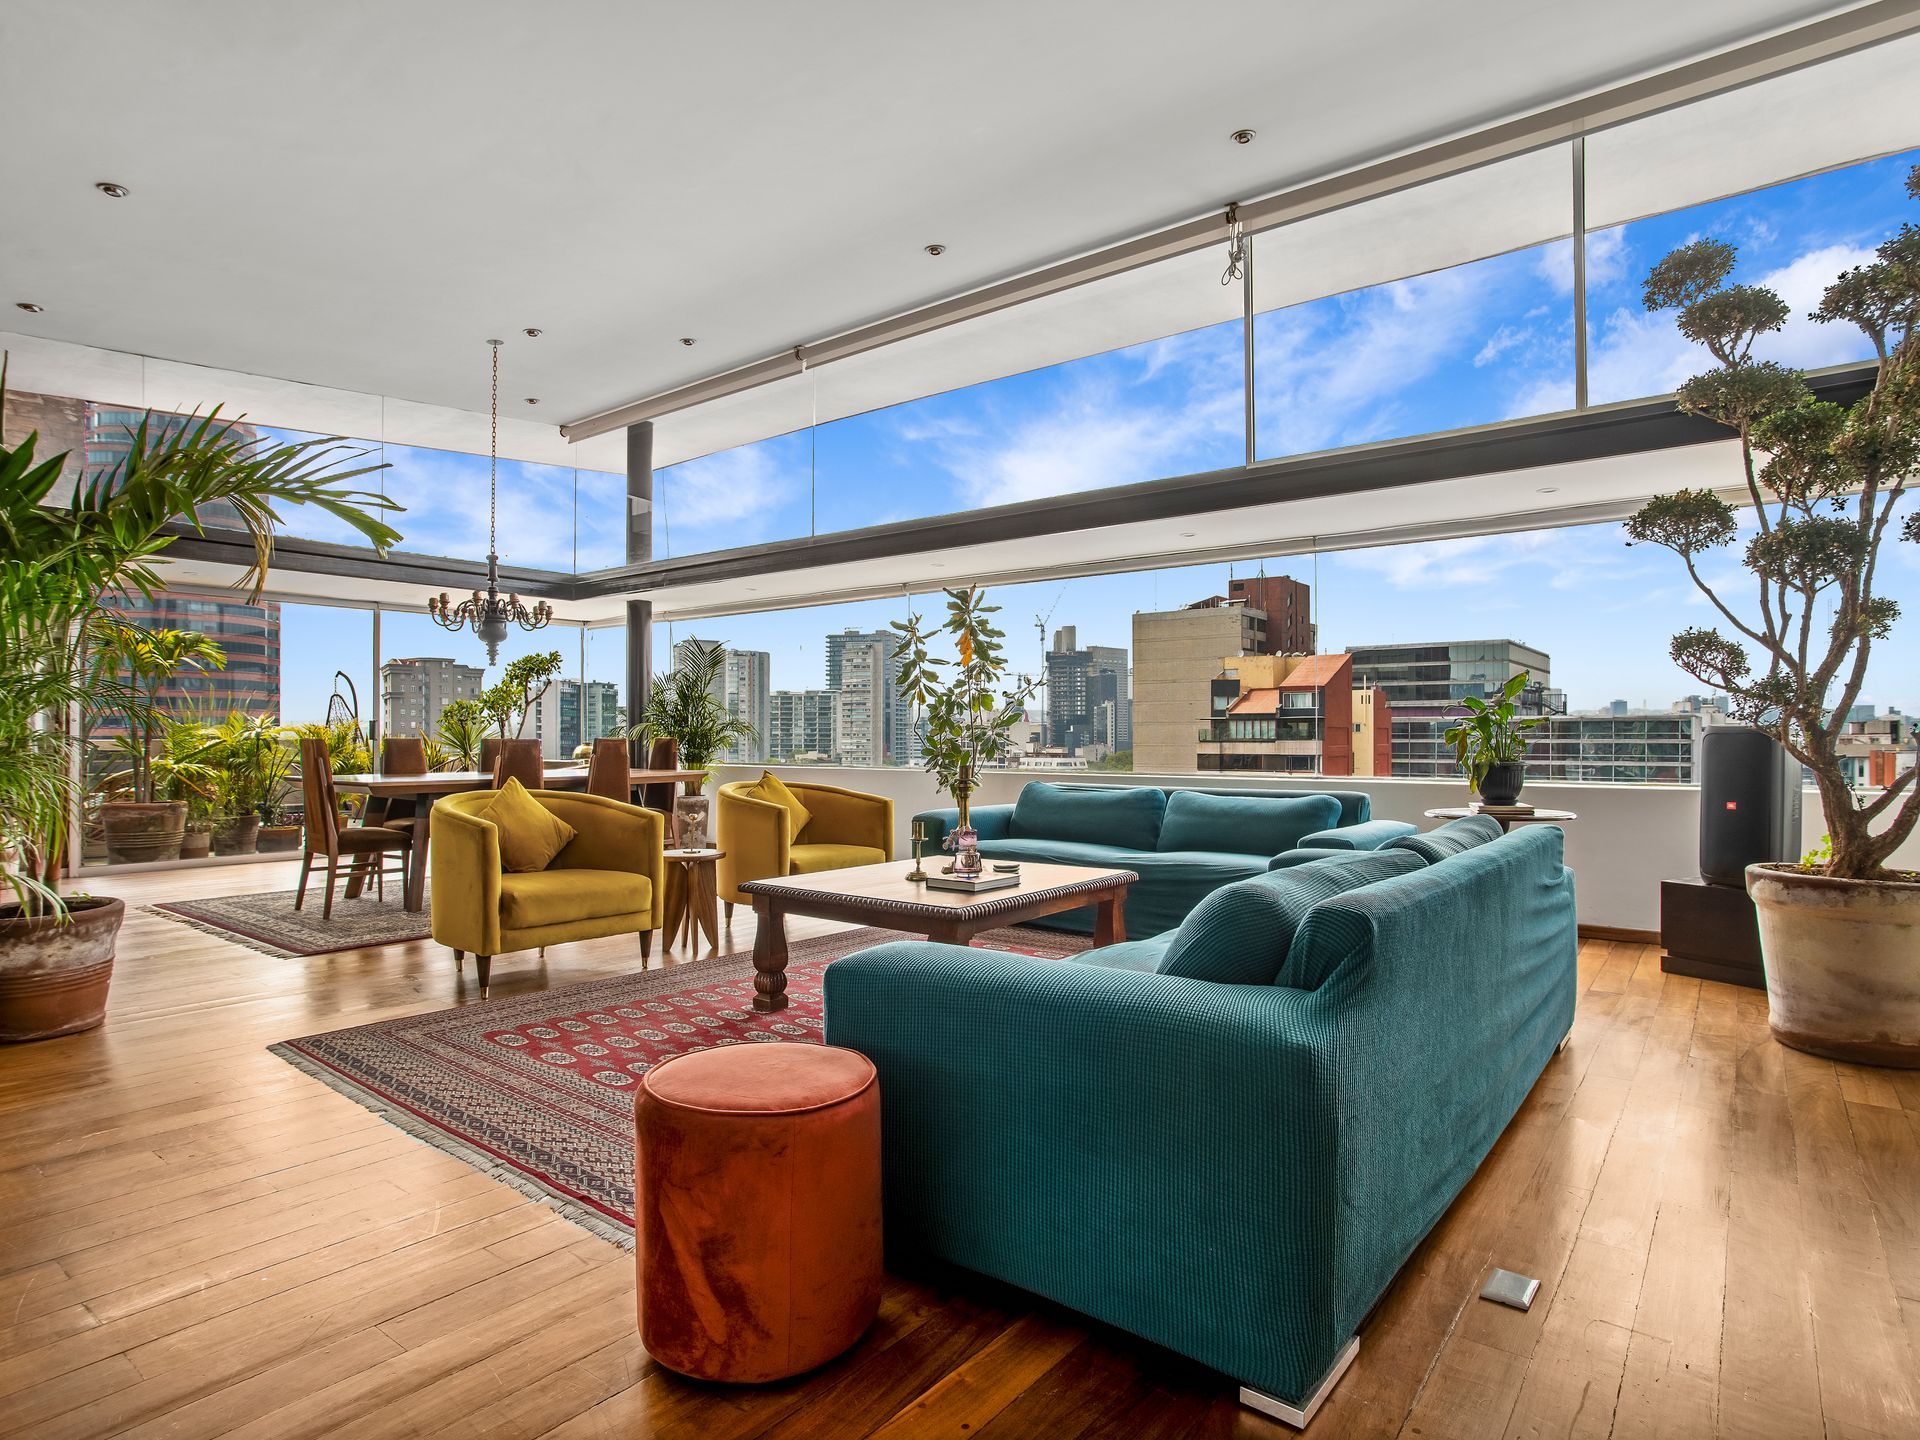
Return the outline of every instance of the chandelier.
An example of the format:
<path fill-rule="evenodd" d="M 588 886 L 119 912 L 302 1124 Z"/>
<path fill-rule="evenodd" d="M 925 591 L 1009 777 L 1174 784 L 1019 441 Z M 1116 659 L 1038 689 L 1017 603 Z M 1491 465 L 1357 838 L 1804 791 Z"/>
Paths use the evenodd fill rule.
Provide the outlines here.
<path fill-rule="evenodd" d="M 428 611 L 433 620 L 445 628 L 457 631 L 470 624 L 476 637 L 485 644 L 489 663 L 497 662 L 499 648 L 508 636 L 510 622 L 529 632 L 544 627 L 552 617 L 552 607 L 543 600 L 529 609 L 516 594 L 501 595 L 498 589 L 497 504 L 498 372 L 501 340 L 493 339 L 488 342 L 492 349 L 492 378 L 490 412 L 489 497 L 489 547 L 486 590 L 474 590 L 469 598 L 453 605 L 446 591 L 428 600 Z"/>

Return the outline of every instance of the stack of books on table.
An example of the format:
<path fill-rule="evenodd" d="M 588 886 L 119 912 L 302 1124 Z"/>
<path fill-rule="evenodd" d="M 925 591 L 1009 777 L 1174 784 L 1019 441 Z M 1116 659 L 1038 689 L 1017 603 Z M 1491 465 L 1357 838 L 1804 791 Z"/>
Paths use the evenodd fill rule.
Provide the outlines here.
<path fill-rule="evenodd" d="M 1525 816 L 1534 814 L 1535 807 L 1530 804 L 1517 803 L 1510 805 L 1498 806 L 1475 802 L 1470 807 L 1473 812 L 1485 814 L 1495 818 Z"/>
<path fill-rule="evenodd" d="M 930 874 L 925 882 L 927 888 L 966 893 L 980 893 L 1017 886 L 1020 878 L 1018 873 L 1002 873 L 984 872 L 975 877 L 967 878 L 946 874 Z"/>

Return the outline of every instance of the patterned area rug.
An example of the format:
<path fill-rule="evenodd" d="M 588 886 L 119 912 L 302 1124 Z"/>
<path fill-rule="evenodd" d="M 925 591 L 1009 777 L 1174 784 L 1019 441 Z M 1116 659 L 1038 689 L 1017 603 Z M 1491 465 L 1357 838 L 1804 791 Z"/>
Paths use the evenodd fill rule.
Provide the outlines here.
<path fill-rule="evenodd" d="M 281 958 L 303 957 L 424 939 L 430 936 L 430 911 L 408 912 L 401 903 L 401 883 L 390 875 L 385 903 L 366 893 L 352 900 L 344 898 L 344 880 L 337 886 L 331 919 L 322 919 L 323 898 L 319 878 L 310 882 L 306 905 L 300 910 L 294 910 L 295 890 L 153 904 L 149 910 L 258 951 Z"/>
<path fill-rule="evenodd" d="M 890 931 L 862 928 L 796 942 L 791 945 L 787 1009 L 769 1016 L 753 1010 L 752 958 L 743 952 L 509 999 L 481 1002 L 289 1041 L 269 1047 L 274 1053 L 413 1134 L 530 1194 L 545 1198 L 579 1223 L 624 1246 L 633 1244 L 633 1106 L 638 1077 L 672 1055 L 719 1045 L 822 1040 L 821 977 L 827 965 L 840 957 L 902 936 Z M 1054 959 L 1091 946 L 1086 937 L 1022 927 L 986 932 L 973 944 Z"/>

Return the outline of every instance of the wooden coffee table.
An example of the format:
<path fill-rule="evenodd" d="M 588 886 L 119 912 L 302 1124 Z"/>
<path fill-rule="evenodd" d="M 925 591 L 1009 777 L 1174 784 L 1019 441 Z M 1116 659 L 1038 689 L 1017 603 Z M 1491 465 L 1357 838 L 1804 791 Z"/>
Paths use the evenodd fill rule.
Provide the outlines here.
<path fill-rule="evenodd" d="M 1093 904 L 1098 907 L 1094 935 L 1096 946 L 1125 940 L 1124 905 L 1127 888 L 1139 878 L 1131 871 L 1022 861 L 1019 885 L 975 895 L 935 889 L 904 878 L 904 862 L 896 862 L 745 882 L 738 889 L 752 897 L 757 923 L 754 950 L 756 1011 L 777 1011 L 789 1005 L 785 994 L 788 948 L 784 924 L 787 914 L 807 915 L 926 935 L 936 941 L 963 945 L 983 931 Z"/>

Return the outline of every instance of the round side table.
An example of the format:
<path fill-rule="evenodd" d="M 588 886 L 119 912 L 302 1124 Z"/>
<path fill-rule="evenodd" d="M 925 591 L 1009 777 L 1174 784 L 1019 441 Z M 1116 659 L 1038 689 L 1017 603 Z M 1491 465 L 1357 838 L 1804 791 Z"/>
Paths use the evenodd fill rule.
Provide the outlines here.
<path fill-rule="evenodd" d="M 1504 833 L 1516 825 L 1540 823 L 1562 825 L 1579 819 L 1576 812 L 1548 809 L 1519 810 L 1507 807 L 1483 807 L 1462 806 L 1428 809 L 1423 813 L 1429 818 L 1452 820 L 1479 814 L 1495 819 Z"/>
<path fill-rule="evenodd" d="M 669 848 L 662 852 L 667 863 L 664 934 L 665 944 L 678 947 L 683 939 L 689 952 L 697 945 L 702 933 L 710 946 L 717 946 L 718 921 L 717 912 L 716 863 L 724 854 L 722 850 Z"/>

